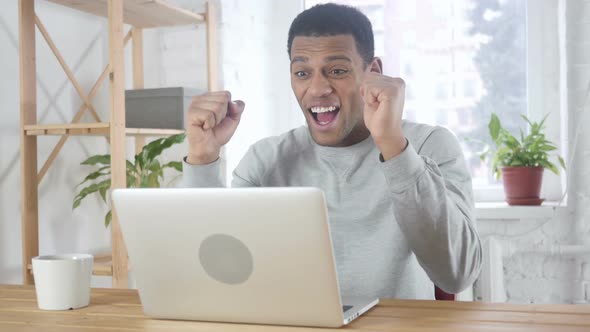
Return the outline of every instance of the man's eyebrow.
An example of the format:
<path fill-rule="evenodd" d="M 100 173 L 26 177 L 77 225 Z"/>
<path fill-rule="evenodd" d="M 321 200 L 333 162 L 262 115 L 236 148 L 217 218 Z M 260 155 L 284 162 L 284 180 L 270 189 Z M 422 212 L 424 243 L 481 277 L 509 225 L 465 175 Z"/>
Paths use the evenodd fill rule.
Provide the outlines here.
<path fill-rule="evenodd" d="M 295 63 L 296 62 L 307 62 L 309 58 L 301 56 L 296 56 L 298 57 L 294 57 L 291 61 L 291 65 Z"/>
<path fill-rule="evenodd" d="M 329 56 L 324 59 L 325 63 L 333 61 L 343 60 L 348 62 L 352 62 L 352 60 L 348 57 L 344 55 L 335 55 L 333 56 Z M 296 56 L 298 57 L 294 57 L 291 61 L 291 65 L 292 65 L 296 62 L 308 62 L 309 58 L 308 57 L 300 56 Z"/>
<path fill-rule="evenodd" d="M 349 57 L 342 55 L 336 55 L 334 56 L 330 56 L 325 59 L 325 62 L 329 62 L 339 60 L 343 60 L 348 62 L 352 62 L 352 61 Z"/>

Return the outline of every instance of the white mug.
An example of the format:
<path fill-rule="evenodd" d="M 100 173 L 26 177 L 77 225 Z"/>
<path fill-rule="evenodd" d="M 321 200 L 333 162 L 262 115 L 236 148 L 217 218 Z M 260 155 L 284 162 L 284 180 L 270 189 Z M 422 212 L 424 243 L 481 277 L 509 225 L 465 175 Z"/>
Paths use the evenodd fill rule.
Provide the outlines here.
<path fill-rule="evenodd" d="M 59 254 L 55 255 L 39 256 L 32 259 L 33 272 L 34 276 L 37 300 L 39 308 L 45 310 L 65 310 L 81 308 L 88 306 L 90 299 L 90 283 L 92 274 L 93 256 L 88 254 Z"/>

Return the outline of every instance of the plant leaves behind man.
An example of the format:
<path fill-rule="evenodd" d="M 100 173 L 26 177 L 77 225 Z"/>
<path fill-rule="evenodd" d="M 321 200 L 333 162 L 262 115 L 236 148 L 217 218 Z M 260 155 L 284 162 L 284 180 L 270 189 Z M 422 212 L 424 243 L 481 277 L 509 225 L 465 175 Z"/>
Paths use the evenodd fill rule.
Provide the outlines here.
<path fill-rule="evenodd" d="M 554 173 L 559 175 L 559 169 L 553 162 L 549 161 L 549 152 L 557 150 L 556 145 L 548 140 L 543 132 L 545 122 L 547 118 L 547 114 L 540 122 L 534 122 L 524 115 L 521 116 L 531 129 L 527 136 L 520 128 L 520 141 L 503 127 L 499 118 L 495 113 L 492 113 L 488 126 L 490 135 L 496 147 L 487 149 L 480 156 L 482 160 L 491 155 L 491 168 L 497 179 L 500 177 L 500 167 L 506 166 L 517 167 L 543 167 L 548 169 Z M 564 160 L 561 156 L 557 155 L 557 160 L 562 168 L 566 169 Z"/>
<path fill-rule="evenodd" d="M 182 162 L 178 161 L 171 161 L 162 165 L 157 159 L 165 150 L 176 144 L 182 143 L 185 138 L 185 133 L 163 138 L 157 139 L 144 146 L 142 150 L 134 157 L 134 162 L 126 160 L 126 171 L 127 187 L 142 187 L 159 188 L 164 177 L 164 170 L 169 168 L 182 173 Z M 80 189 L 74 198 L 72 208 L 76 209 L 86 197 L 94 193 L 99 193 L 102 200 L 107 204 L 107 192 L 111 186 L 111 159 L 110 155 L 94 155 L 83 161 L 81 165 L 95 166 L 99 168 L 87 175 L 77 186 L 77 188 L 90 182 L 92 183 Z M 104 221 L 106 228 L 112 222 L 112 213 L 110 209 L 105 216 Z"/>

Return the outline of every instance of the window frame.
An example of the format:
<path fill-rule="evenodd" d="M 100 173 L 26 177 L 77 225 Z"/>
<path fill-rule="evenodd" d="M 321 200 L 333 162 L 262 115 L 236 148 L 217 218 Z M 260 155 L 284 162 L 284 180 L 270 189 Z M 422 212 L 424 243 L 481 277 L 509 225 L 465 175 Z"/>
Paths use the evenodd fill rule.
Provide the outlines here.
<path fill-rule="evenodd" d="M 565 47 L 564 43 L 565 29 L 565 13 L 563 0 L 526 0 L 527 69 L 526 79 L 527 87 L 527 116 L 533 120 L 537 121 L 548 115 L 546 123 L 546 135 L 558 148 L 558 153 L 565 158 L 567 153 L 567 107 L 565 69 Z M 548 201 L 560 201 L 566 188 L 566 179 L 564 170 L 558 176 L 547 170 L 544 174 L 543 184 L 541 196 Z M 502 202 L 506 198 L 501 184 L 473 186 L 474 197 L 476 202 Z M 304 0 L 304 8 L 308 8 L 306 2 Z"/>
<path fill-rule="evenodd" d="M 564 36 L 563 3 L 557 0 L 528 0 L 526 4 L 527 68 L 527 116 L 533 120 L 539 121 L 547 114 L 546 127 L 546 135 L 548 139 L 555 143 L 560 154 L 565 157 L 565 148 L 567 144 L 567 114 L 564 102 L 566 98 L 564 94 L 566 81 L 564 76 L 565 68 L 562 40 Z M 565 190 L 565 172 L 556 175 L 546 169 L 544 176 L 541 196 L 548 201 L 559 201 Z M 495 202 L 504 200 L 503 185 L 474 186 L 473 189 L 476 202 Z"/>

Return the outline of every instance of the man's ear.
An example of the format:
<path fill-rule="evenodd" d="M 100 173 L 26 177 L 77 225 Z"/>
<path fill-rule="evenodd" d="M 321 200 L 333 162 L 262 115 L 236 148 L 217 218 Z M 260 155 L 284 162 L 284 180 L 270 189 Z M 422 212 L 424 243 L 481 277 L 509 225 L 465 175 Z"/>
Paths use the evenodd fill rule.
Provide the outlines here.
<path fill-rule="evenodd" d="M 380 73 L 378 74 L 383 74 L 383 67 L 381 59 L 375 56 L 369 65 L 369 72 Z"/>

